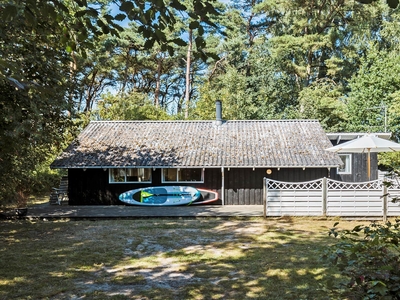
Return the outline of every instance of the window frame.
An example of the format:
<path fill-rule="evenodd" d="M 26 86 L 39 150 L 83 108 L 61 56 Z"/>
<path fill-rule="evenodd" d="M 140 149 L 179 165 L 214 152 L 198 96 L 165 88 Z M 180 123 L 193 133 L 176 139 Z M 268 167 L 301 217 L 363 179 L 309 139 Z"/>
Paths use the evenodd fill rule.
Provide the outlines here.
<path fill-rule="evenodd" d="M 112 184 L 127 184 L 125 183 L 134 184 L 141 184 L 146 183 L 144 184 L 151 183 L 152 183 L 152 175 L 151 168 L 110 168 L 109 171 L 109 183 Z M 133 170 L 131 169 L 139 170 L 137 171 L 141 170 L 143 171 L 143 175 L 146 170 L 150 170 L 150 177 L 148 181 L 139 181 L 140 177 L 138 175 L 138 181 L 127 181 L 127 177 L 129 177 L 127 170 Z M 124 176 L 124 180 L 122 181 L 113 181 L 113 172 L 116 170 L 123 170 Z"/>
<path fill-rule="evenodd" d="M 344 171 L 340 171 L 340 167 L 337 168 L 337 174 L 341 174 L 345 175 L 348 174 L 352 174 L 352 154 L 337 153 L 342 160 L 343 161 L 342 157 L 346 157 L 345 160 Z"/>
<path fill-rule="evenodd" d="M 161 172 L 161 179 L 162 183 L 167 183 L 165 184 L 172 183 L 204 183 L 204 168 L 167 168 L 163 168 Z M 201 177 L 200 181 L 196 180 L 188 181 L 180 181 L 179 178 L 179 172 L 182 170 L 187 170 L 189 169 L 199 169 L 201 172 Z M 164 170 L 170 170 L 173 169 L 177 170 L 176 175 L 176 181 L 173 181 L 165 180 Z"/>

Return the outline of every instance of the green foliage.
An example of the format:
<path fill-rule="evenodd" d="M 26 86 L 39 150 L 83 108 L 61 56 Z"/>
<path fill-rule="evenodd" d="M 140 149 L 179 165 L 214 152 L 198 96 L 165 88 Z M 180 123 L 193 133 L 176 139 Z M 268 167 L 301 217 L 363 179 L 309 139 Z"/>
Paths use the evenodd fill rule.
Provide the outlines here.
<path fill-rule="evenodd" d="M 0 201 L 45 188 L 55 174 L 43 168 L 44 164 L 81 130 L 93 116 L 106 120 L 117 119 L 161 119 L 184 118 L 182 112 L 189 108 L 189 117 L 197 119 L 215 119 L 215 100 L 222 100 L 224 119 L 261 119 L 318 118 L 327 131 L 382 131 L 384 110 L 364 108 L 385 107 L 388 113 L 388 130 L 394 133 L 395 138 L 400 139 L 400 68 L 399 11 L 387 9 L 396 6 L 397 0 L 379 1 L 324 1 L 320 0 L 286 1 L 237 0 L 226 6 L 215 0 L 175 0 L 169 1 L 151 0 L 91 1 L 81 0 L 61 1 L 55 0 L 43 1 L 20 0 L 16 1 L 0 1 L 0 66 Z M 189 30 L 193 35 L 193 46 L 188 57 L 187 39 Z M 382 163 L 388 165 L 392 159 L 391 154 L 382 154 Z M 129 27 L 122 29 L 119 22 L 130 20 Z M 110 4 L 117 6 L 118 11 L 111 16 Z M 187 61 L 191 71 L 185 79 Z M 227 36 L 221 33 L 227 27 Z"/>
<path fill-rule="evenodd" d="M 11 202 L 15 200 L 17 195 L 28 195 L 31 191 L 31 173 L 38 166 L 45 161 L 48 156 L 52 154 L 55 149 L 60 149 L 65 141 L 65 136 L 62 132 L 69 126 L 69 122 L 60 110 L 64 107 L 59 103 L 57 97 L 51 99 L 51 95 L 56 96 L 57 94 L 48 95 L 35 89 L 29 89 L 17 90 L 5 81 L 0 81 L 0 125 L 1 129 L 0 134 L 0 205 L 7 202 Z"/>
<path fill-rule="evenodd" d="M 273 58 L 280 62 L 281 70 L 294 77 L 301 89 L 322 78 L 328 78 L 344 85 L 354 70 L 353 60 L 360 54 L 354 55 L 358 45 L 354 42 L 360 34 L 363 38 L 368 34 L 375 18 L 379 21 L 380 5 L 375 3 L 367 6 L 348 1 L 337 0 L 333 1 L 322 1 L 307 0 L 303 1 L 265 1 L 257 6 L 257 10 L 264 12 L 267 20 L 271 20 L 271 24 L 266 31 L 272 36 L 268 37 L 270 44 L 271 54 Z"/>
<path fill-rule="evenodd" d="M 400 58 L 397 51 L 387 51 L 379 50 L 376 46 L 372 45 L 366 57 L 362 59 L 362 63 L 359 72 L 351 78 L 349 86 L 351 90 L 347 99 L 347 109 L 349 117 L 349 125 L 347 129 L 351 131 L 356 131 L 383 132 L 385 123 L 384 108 L 387 107 L 389 114 L 387 129 L 390 131 L 398 131 L 398 121 L 400 117 L 399 102 L 400 77 L 397 75 L 400 74 Z"/>
<path fill-rule="evenodd" d="M 133 92 L 123 96 L 107 94 L 103 98 L 99 103 L 98 110 L 95 112 L 100 120 L 165 120 L 170 118 L 164 110 L 157 108 L 142 94 Z"/>
<path fill-rule="evenodd" d="M 79 0 L 63 2 L 57 1 L 37 1 L 23 0 L 13 2 L 0 2 L 0 18 L 5 21 L 0 25 L 0 125 L 0 203 L 15 201 L 18 195 L 26 195 L 44 190 L 50 185 L 54 174 L 48 170 L 42 168 L 44 163 L 74 137 L 75 129 L 86 123 L 92 109 L 106 88 L 112 86 L 116 76 L 123 73 L 125 60 L 118 60 L 118 40 L 107 37 L 108 33 L 118 37 L 122 28 L 116 23 L 127 18 L 136 24 L 136 30 L 146 39 L 139 45 L 145 51 L 157 41 L 166 52 L 174 43 L 183 44 L 177 36 L 166 36 L 167 28 L 172 29 L 176 23 L 175 12 L 184 12 L 187 8 L 177 0 L 167 4 L 162 1 L 122 1 L 118 3 L 121 13 L 111 17 L 106 7 L 111 1 L 99 1 L 94 4 Z M 122 117 L 125 113 L 127 118 L 152 119 L 166 119 L 166 113 L 160 109 L 155 109 L 149 101 L 129 103 L 127 111 L 117 107 L 116 101 L 111 101 L 114 110 L 107 113 L 103 110 L 104 117 Z M 195 42 L 203 47 L 201 33 L 204 33 L 204 23 L 211 24 L 209 16 L 217 13 L 210 1 L 196 0 L 193 4 L 191 29 L 199 28 L 199 36 Z M 132 50 L 139 43 L 131 44 L 127 41 L 124 53 L 132 54 Z M 146 72 L 136 74 L 135 83 Z M 140 61 L 150 61 L 147 56 Z M 77 113 L 84 112 L 80 117 Z"/>
<path fill-rule="evenodd" d="M 104 35 L 93 41 L 94 49 L 87 49 L 86 55 L 81 55 L 77 52 L 71 57 L 73 58 L 70 79 L 74 85 L 70 101 L 73 102 L 74 109 L 78 112 L 90 112 L 100 98 L 102 93 L 109 88 L 114 88 L 116 78 L 122 71 L 122 67 L 118 59 L 119 49 L 119 39 Z"/>
<path fill-rule="evenodd" d="M 299 96 L 300 108 L 299 118 L 308 119 L 318 119 L 323 127 L 328 132 L 342 132 L 344 129 L 344 124 L 347 120 L 345 111 L 346 107 L 342 100 L 343 91 L 341 87 L 334 84 L 334 82 L 326 80 L 319 80 L 301 91 Z"/>
<path fill-rule="evenodd" d="M 63 147 L 68 140 L 72 125 L 70 115 L 73 109 L 65 98 L 70 86 L 67 82 L 70 72 L 69 66 L 70 60 L 69 55 L 59 43 L 59 36 L 63 34 L 60 27 L 50 28 L 46 18 L 36 20 L 34 25 L 36 30 L 32 32 L 32 24 L 18 14 L 8 21 L 0 23 L 0 129 L 0 205 L 21 198 L 26 198 L 32 191 L 32 172 L 56 152 Z M 4 57 L 8 62 L 2 65 Z"/>
<path fill-rule="evenodd" d="M 40 196 L 44 195 L 45 196 L 49 196 L 53 187 L 58 187 L 60 182 L 61 176 L 66 174 L 64 170 L 58 170 L 50 169 L 50 165 L 55 158 L 51 155 L 45 162 L 35 168 L 29 175 L 29 188 L 30 186 L 29 192 L 31 195 Z"/>
<path fill-rule="evenodd" d="M 16 39 L 22 34 L 26 34 L 26 39 L 25 43 L 29 43 L 34 48 L 36 44 L 35 37 L 45 40 L 56 40 L 57 44 L 56 48 L 70 53 L 74 51 L 80 51 L 84 52 L 89 44 L 88 39 L 90 35 L 97 35 L 101 34 L 92 22 L 90 18 L 99 16 L 98 11 L 92 7 L 87 7 L 87 9 L 83 9 L 75 2 L 66 3 L 58 1 L 40 1 L 20 0 L 0 3 L 0 16 L 2 20 L 7 20 L 4 25 L 4 33 L 13 32 Z M 13 59 L 7 59 L 9 56 L 0 56 L 0 77 L 13 78 L 19 81 L 26 79 L 26 73 L 20 69 L 20 61 Z M 110 22 L 109 26 L 115 33 L 117 25 Z M 85 6 L 89 5 L 86 2 Z M 17 43 L 12 44 L 17 46 Z M 43 52 L 42 55 L 47 55 Z"/>
<path fill-rule="evenodd" d="M 331 286 L 331 288 L 347 299 L 399 299 L 400 291 L 400 219 L 393 222 L 386 222 L 385 224 L 373 223 L 367 226 L 359 225 L 350 230 L 337 231 L 336 223 L 329 233 L 340 240 L 327 251 L 326 257 L 334 266 L 338 268 L 342 275 L 346 276 L 350 280 L 337 286 Z"/>
<path fill-rule="evenodd" d="M 389 170 L 398 169 L 400 168 L 400 152 L 388 152 L 384 153 L 379 153 L 378 156 L 378 160 L 380 168 L 381 169 Z"/>
<path fill-rule="evenodd" d="M 173 42 L 179 44 L 181 40 L 169 39 L 164 32 L 165 28 L 172 29 L 176 23 L 176 10 L 180 13 L 187 13 L 194 21 L 190 24 L 193 29 L 203 29 L 204 24 L 214 25 L 209 16 L 220 14 L 215 7 L 216 0 L 192 0 L 193 6 L 190 12 L 186 12 L 188 8 L 179 0 L 172 0 L 167 2 L 156 0 L 141 1 L 137 0 L 124 0 L 117 2 L 119 13 L 112 15 L 105 9 L 112 1 L 97 1 L 75 0 L 64 2 L 55 0 L 47 1 L 40 1 L 20 0 L 20 1 L 0 3 L 0 17 L 7 23 L 19 19 L 33 31 L 40 30 L 42 21 L 48 25 L 49 31 L 53 29 L 62 31 L 59 42 L 67 52 L 79 51 L 83 53 L 89 48 L 93 48 L 93 37 L 110 34 L 118 37 L 123 28 L 117 23 L 126 19 L 138 25 L 138 31 L 146 40 L 147 48 L 151 48 L 155 43 L 161 44 L 167 50 L 173 52 Z M 205 42 L 201 34 L 195 42 L 199 45 Z M 206 55 L 204 52 L 199 55 L 205 59 Z"/>
<path fill-rule="evenodd" d="M 203 112 L 208 111 L 205 107 L 217 99 L 223 101 L 225 118 L 239 119 L 316 118 L 321 121 L 325 129 L 335 131 L 344 131 L 348 129 L 348 120 L 345 100 L 349 92 L 349 80 L 357 71 L 360 64 L 360 56 L 366 49 L 366 40 L 381 40 L 379 33 L 385 14 L 385 7 L 377 3 L 366 5 L 343 1 L 309 1 L 233 1 L 233 7 L 224 14 L 220 21 L 227 29 L 227 40 L 222 40 L 217 49 L 221 57 L 216 63 L 209 66 L 207 85 L 203 83 L 195 115 L 207 119 Z M 386 34 L 393 36 L 392 30 Z"/>
<path fill-rule="evenodd" d="M 260 33 L 264 30 L 265 25 L 262 15 L 253 12 L 255 2 L 245 1 L 234 6 L 239 8 L 226 11 L 226 17 L 220 21 L 228 28 L 227 32 L 228 38 L 220 43 L 217 48 L 222 57 L 214 63 L 210 64 L 207 74 L 207 83 L 201 83 L 200 93 L 194 114 L 194 118 L 211 119 L 215 117 L 214 109 L 216 100 L 222 100 L 224 119 L 266 119 L 289 118 L 294 115 L 290 112 L 297 103 L 297 95 L 298 91 L 295 81 L 286 73 L 281 71 L 280 62 L 272 58 L 270 52 L 270 45 Z"/>

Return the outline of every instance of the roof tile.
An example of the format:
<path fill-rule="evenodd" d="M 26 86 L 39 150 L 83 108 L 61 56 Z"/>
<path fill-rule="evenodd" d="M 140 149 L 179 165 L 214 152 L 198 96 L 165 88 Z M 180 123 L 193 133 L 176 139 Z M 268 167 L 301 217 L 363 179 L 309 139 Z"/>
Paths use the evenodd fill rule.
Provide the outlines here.
<path fill-rule="evenodd" d="M 95 121 L 90 123 L 81 133 L 76 140 L 52 163 L 52 168 L 118 167 L 122 166 L 145 167 L 302 167 L 334 167 L 342 162 L 336 154 L 324 150 L 332 145 L 318 121 L 312 120 L 264 120 L 262 121 L 227 121 L 219 125 L 212 121 Z"/>

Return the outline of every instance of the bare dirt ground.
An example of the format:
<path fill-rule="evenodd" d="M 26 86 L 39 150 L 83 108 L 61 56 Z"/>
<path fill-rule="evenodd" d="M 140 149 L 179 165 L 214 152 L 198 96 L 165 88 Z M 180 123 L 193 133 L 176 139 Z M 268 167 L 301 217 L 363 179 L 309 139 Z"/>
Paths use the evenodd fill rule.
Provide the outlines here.
<path fill-rule="evenodd" d="M 227 253 L 217 245 L 223 241 L 237 242 L 247 236 L 262 235 L 266 229 L 263 223 L 256 222 L 227 221 L 220 224 L 214 235 L 199 228 L 188 228 L 172 229 L 165 231 L 160 231 L 156 234 L 125 238 L 124 259 L 126 263 L 119 267 L 102 266 L 100 270 L 93 273 L 93 278 L 85 281 L 78 280 L 74 283 L 79 287 L 79 294 L 88 294 L 100 291 L 110 297 L 118 295 L 132 296 L 132 293 L 140 293 L 147 290 L 160 289 L 175 290 L 188 285 L 201 283 L 202 279 L 197 277 L 194 272 L 187 271 L 187 262 L 165 255 L 178 249 L 187 255 L 206 254 L 216 258 L 222 257 Z M 220 277 L 211 277 L 206 279 L 214 285 L 218 285 L 221 281 L 229 279 L 234 280 L 246 276 L 233 271 L 226 274 L 228 278 Z M 96 283 L 98 278 L 129 278 L 136 283 L 123 284 L 106 280 L 104 283 Z M 242 250 L 250 249 L 252 245 L 249 241 L 238 246 Z M 151 262 L 147 263 L 137 261 L 151 257 Z M 76 295 L 68 295 L 73 299 L 80 299 L 83 297 Z M 88 232 L 89 236 L 81 236 L 85 239 L 92 235 Z"/>

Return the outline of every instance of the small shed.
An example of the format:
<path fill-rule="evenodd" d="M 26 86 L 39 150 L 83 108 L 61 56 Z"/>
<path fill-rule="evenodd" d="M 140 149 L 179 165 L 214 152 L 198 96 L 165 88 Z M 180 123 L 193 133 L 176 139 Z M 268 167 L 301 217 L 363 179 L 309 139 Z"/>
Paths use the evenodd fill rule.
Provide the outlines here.
<path fill-rule="evenodd" d="M 338 155 L 324 150 L 332 145 L 325 132 L 317 120 L 272 120 L 224 121 L 218 119 L 207 121 L 93 121 L 86 127 L 72 144 L 51 164 L 52 168 L 68 169 L 69 203 L 73 205 L 112 205 L 121 204 L 118 199 L 119 194 L 128 190 L 149 186 L 172 185 L 185 185 L 217 191 L 220 197 L 219 204 L 236 205 L 262 205 L 263 178 L 267 177 L 277 180 L 292 182 L 306 181 L 329 176 L 332 168 L 336 168 L 343 162 Z"/>

